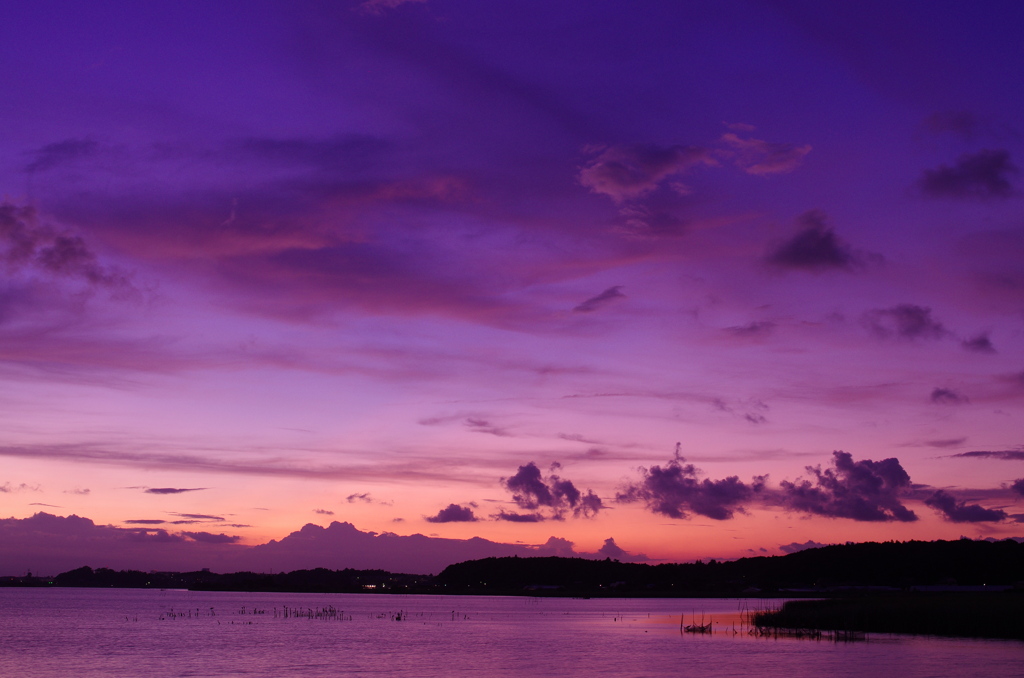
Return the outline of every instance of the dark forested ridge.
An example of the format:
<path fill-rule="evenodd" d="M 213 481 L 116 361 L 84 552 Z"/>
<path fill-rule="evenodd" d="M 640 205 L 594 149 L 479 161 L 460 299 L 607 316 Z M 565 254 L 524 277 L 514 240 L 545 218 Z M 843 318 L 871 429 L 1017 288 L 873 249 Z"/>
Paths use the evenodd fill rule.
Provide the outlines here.
<path fill-rule="evenodd" d="M 185 588 L 208 590 L 482 594 L 652 596 L 683 596 L 773 594 L 789 595 L 802 590 L 814 595 L 856 587 L 908 589 L 912 587 L 1017 586 L 1024 580 L 1024 545 L 1011 540 L 992 542 L 962 539 L 957 541 L 864 543 L 827 546 L 782 556 L 744 558 L 740 560 L 651 565 L 605 560 L 551 557 L 524 558 L 512 557 L 468 561 L 449 566 L 437 576 L 396 574 L 379 570 L 330 570 L 322 568 L 275 574 L 244 572 L 219 574 L 203 571 L 186 573 L 122 571 L 84 567 L 49 578 L 9 577 L 0 579 L 0 585 L 161 588 Z"/>
<path fill-rule="evenodd" d="M 818 591 L 851 587 L 885 587 L 1014 585 L 1024 581 L 1024 545 L 1011 540 L 996 542 L 964 540 L 957 541 L 864 543 L 829 546 L 782 556 L 745 558 L 734 561 L 652 565 L 564 558 L 491 558 L 450 565 L 435 580 L 449 592 L 509 592 L 522 590 L 609 593 L 620 595 L 693 595 L 771 592 L 798 589 Z"/>

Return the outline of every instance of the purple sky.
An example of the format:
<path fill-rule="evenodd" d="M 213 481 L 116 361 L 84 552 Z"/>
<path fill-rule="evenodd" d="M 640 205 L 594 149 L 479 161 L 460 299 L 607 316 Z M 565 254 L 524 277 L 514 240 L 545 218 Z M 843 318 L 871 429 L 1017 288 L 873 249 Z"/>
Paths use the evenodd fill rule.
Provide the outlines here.
<path fill-rule="evenodd" d="M 7 6 L 0 30 L 0 187 L 0 534 L 7 536 L 0 574 L 89 566 L 156 568 L 345 565 L 416 569 L 483 554 L 554 553 L 674 560 L 785 552 L 803 544 L 886 539 L 1001 538 L 1024 535 L 1024 86 L 1024 5 L 1018 2 L 573 2 L 414 0 L 311 2 L 43 2 Z"/>

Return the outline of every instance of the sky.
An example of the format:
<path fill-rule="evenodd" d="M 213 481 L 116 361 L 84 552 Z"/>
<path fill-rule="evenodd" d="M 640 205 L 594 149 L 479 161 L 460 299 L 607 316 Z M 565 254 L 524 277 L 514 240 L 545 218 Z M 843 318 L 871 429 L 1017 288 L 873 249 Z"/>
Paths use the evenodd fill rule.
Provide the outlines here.
<path fill-rule="evenodd" d="M 149 569 L 286 569 L 354 566 L 429 573 L 470 556 L 555 554 L 654 562 L 769 555 L 845 541 L 1021 537 L 1024 533 L 1024 90 L 1024 5 L 1018 2 L 606 1 L 341 0 L 328 2 L 41 2 L 8 5 L 0 33 L 0 506 L 0 574 L 54 573 L 80 566 Z"/>

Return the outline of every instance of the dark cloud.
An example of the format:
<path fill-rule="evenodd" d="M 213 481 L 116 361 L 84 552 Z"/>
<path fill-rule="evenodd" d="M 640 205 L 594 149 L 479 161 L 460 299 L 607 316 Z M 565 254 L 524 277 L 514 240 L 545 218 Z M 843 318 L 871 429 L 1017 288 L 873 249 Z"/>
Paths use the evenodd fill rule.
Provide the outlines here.
<path fill-rule="evenodd" d="M 780 545 L 779 548 L 782 552 L 787 554 L 815 548 L 819 548 L 828 545 L 809 540 L 803 544 L 794 542 L 784 545 Z"/>
<path fill-rule="evenodd" d="M 605 507 L 600 498 L 589 489 L 583 494 L 571 481 L 552 474 L 545 479 L 534 461 L 519 467 L 516 474 L 500 482 L 513 496 L 513 500 L 520 508 L 529 510 L 546 509 L 551 510 L 551 518 L 562 519 L 567 512 L 571 512 L 574 517 L 592 517 Z M 552 466 L 552 471 L 561 467 L 556 461 Z"/>
<path fill-rule="evenodd" d="M 498 513 L 491 516 L 495 520 L 522 523 L 530 523 L 543 522 L 549 518 L 541 513 L 519 513 L 502 510 Z"/>
<path fill-rule="evenodd" d="M 962 340 L 961 345 L 968 351 L 979 353 L 993 354 L 997 352 L 988 335 L 982 334 L 973 338 Z"/>
<path fill-rule="evenodd" d="M 969 402 L 967 397 L 951 389 L 935 387 L 929 397 L 931 403 L 951 405 L 962 404 Z"/>
<path fill-rule="evenodd" d="M 101 266 L 96 256 L 79 236 L 59 232 L 41 223 L 35 210 L 28 206 L 19 206 L 4 201 L 0 206 L 0 258 L 13 270 L 32 270 L 81 280 L 90 285 L 112 288 L 130 288 L 127 278 L 117 271 Z"/>
<path fill-rule="evenodd" d="M 434 516 L 426 516 L 425 521 L 433 523 L 466 522 L 474 522 L 479 520 L 474 514 L 471 507 L 464 507 L 453 503 L 442 509 Z"/>
<path fill-rule="evenodd" d="M 618 203 L 641 197 L 655 190 L 667 179 L 700 164 L 717 164 L 709 150 L 702 148 L 676 145 L 668 147 L 661 147 L 653 145 L 635 145 L 631 146 L 614 146 L 603 149 L 581 169 L 578 176 L 580 184 L 593 192 L 607 195 Z M 674 186 L 677 191 L 685 192 L 685 188 Z"/>
<path fill-rule="evenodd" d="M 60 506 L 55 505 L 39 502 L 33 502 L 28 504 L 31 506 L 39 506 L 55 508 L 63 508 Z"/>
<path fill-rule="evenodd" d="M 150 488 L 144 489 L 145 493 L 158 494 L 162 495 L 169 494 L 176 494 L 197 491 L 204 490 L 208 488 L 174 488 L 167 487 L 163 488 Z"/>
<path fill-rule="evenodd" d="M 369 493 L 354 493 L 347 496 L 345 500 L 349 503 L 355 503 L 356 501 L 360 501 L 366 503 L 371 503 L 374 501 Z"/>
<path fill-rule="evenodd" d="M 181 532 L 182 535 L 197 542 L 212 544 L 231 544 L 238 543 L 241 538 L 235 535 L 217 534 L 206 532 Z"/>
<path fill-rule="evenodd" d="M 861 259 L 848 245 L 841 241 L 827 222 L 827 214 L 818 210 L 811 210 L 800 216 L 798 222 L 800 229 L 794 236 L 780 244 L 766 256 L 767 263 L 782 269 L 818 272 L 830 270 L 850 270 L 860 263 Z"/>
<path fill-rule="evenodd" d="M 48 170 L 58 166 L 95 155 L 100 146 L 93 140 L 69 139 L 59 142 L 51 143 L 31 153 L 33 160 L 25 166 L 24 171 L 30 173 Z"/>
<path fill-rule="evenodd" d="M 315 513 L 319 515 L 330 515 L 328 516 L 334 515 L 334 512 L 329 510 L 321 509 L 320 510 L 319 508 L 314 510 Z"/>
<path fill-rule="evenodd" d="M 71 490 L 65 490 L 62 492 L 66 494 L 83 495 L 88 495 L 92 491 L 88 488 L 76 488 Z"/>
<path fill-rule="evenodd" d="M 1020 450 L 1002 450 L 1000 451 L 969 451 L 952 455 L 953 457 L 972 458 L 988 458 L 1015 461 L 1019 461 L 1024 460 L 1024 451 Z"/>
<path fill-rule="evenodd" d="M 135 525 L 152 525 L 165 524 L 167 521 L 160 519 L 134 519 L 132 520 L 128 520 L 122 521 L 126 524 Z"/>
<path fill-rule="evenodd" d="M 748 174 L 763 175 L 786 173 L 793 171 L 802 163 L 803 159 L 813 148 L 809 145 L 798 146 L 793 144 L 769 142 L 751 137 L 743 138 L 733 132 L 723 134 L 722 140 L 736 152 L 735 164 Z"/>
<path fill-rule="evenodd" d="M 735 511 L 743 511 L 742 504 L 763 488 L 765 478 L 756 478 L 749 486 L 733 476 L 718 480 L 698 479 L 699 470 L 692 464 L 685 464 L 685 459 L 676 452 L 676 457 L 663 466 L 654 465 L 649 469 L 640 467 L 641 481 L 627 485 L 616 497 L 616 501 L 628 503 L 642 501 L 650 511 L 677 519 L 689 518 L 689 513 L 694 513 L 718 520 L 732 519 Z"/>
<path fill-rule="evenodd" d="M 225 521 L 225 518 L 218 516 L 201 514 L 176 513 L 173 514 L 183 518 L 202 521 Z"/>
<path fill-rule="evenodd" d="M 938 490 L 923 502 L 943 515 L 946 519 L 952 522 L 978 522 L 1001 521 L 1007 518 L 1007 513 L 999 509 L 987 509 L 977 504 L 967 504 L 956 500 L 954 496 L 943 490 Z"/>
<path fill-rule="evenodd" d="M 1010 486 L 1010 489 L 1015 492 L 1023 496 L 1024 496 L 1024 478 L 1015 480 Z"/>
<path fill-rule="evenodd" d="M 976 153 L 961 155 L 953 166 L 944 165 L 934 170 L 926 170 L 920 184 L 923 191 L 928 195 L 935 197 L 974 198 L 1004 198 L 1013 195 L 1014 191 L 1008 177 L 1018 171 L 1006 150 L 982 150 Z"/>
<path fill-rule="evenodd" d="M 582 313 L 589 313 L 607 305 L 617 299 L 627 296 L 621 292 L 623 286 L 614 286 L 607 289 L 601 293 L 584 301 L 573 308 L 573 312 Z"/>
<path fill-rule="evenodd" d="M 926 339 L 940 339 L 946 336 L 948 332 L 943 325 L 932 317 L 930 308 L 909 304 L 901 304 L 887 309 L 876 309 L 866 312 L 863 317 L 864 325 L 878 336 L 885 338 L 895 337 L 909 340 Z"/>
<path fill-rule="evenodd" d="M 781 502 L 786 509 L 830 517 L 847 518 L 859 521 L 897 521 L 908 522 L 917 520 L 917 516 L 900 502 L 899 496 L 911 489 L 910 478 L 895 457 L 878 461 L 866 460 L 854 461 L 851 454 L 836 450 L 833 454 L 832 468 L 822 470 L 820 466 L 809 466 L 805 469 L 814 476 L 813 480 L 781 481 Z"/>

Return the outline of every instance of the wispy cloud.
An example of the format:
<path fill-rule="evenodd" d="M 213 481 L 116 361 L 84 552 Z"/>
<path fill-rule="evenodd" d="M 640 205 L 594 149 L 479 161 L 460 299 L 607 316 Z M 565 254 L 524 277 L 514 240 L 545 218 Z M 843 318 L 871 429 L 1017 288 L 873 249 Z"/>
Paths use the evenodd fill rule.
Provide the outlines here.
<path fill-rule="evenodd" d="M 969 451 L 951 455 L 955 458 L 987 458 L 1014 461 L 1024 460 L 1024 450 L 997 450 L 993 451 Z"/>
<path fill-rule="evenodd" d="M 723 142 L 736 151 L 735 164 L 748 174 L 759 175 L 767 175 L 791 172 L 801 165 L 805 156 L 812 151 L 811 145 L 800 145 L 770 142 L 752 137 L 743 137 L 733 131 L 722 135 Z"/>
<path fill-rule="evenodd" d="M 955 405 L 964 404 L 969 402 L 968 398 L 962 394 L 952 389 L 936 387 L 932 391 L 929 397 L 930 402 L 937 404 L 950 405 Z"/>
<path fill-rule="evenodd" d="M 614 286 L 607 289 L 601 293 L 582 302 L 573 308 L 573 311 L 577 313 L 590 313 L 608 305 L 615 300 L 623 298 L 627 296 L 622 292 L 623 286 Z"/>
<path fill-rule="evenodd" d="M 667 184 L 672 190 L 685 193 L 689 190 L 680 183 L 668 181 L 698 165 L 713 165 L 717 163 L 710 151 L 700 147 L 684 146 L 631 145 L 607 147 L 597 150 L 579 172 L 579 183 L 595 193 L 606 195 L 619 204 L 642 197 Z"/>

